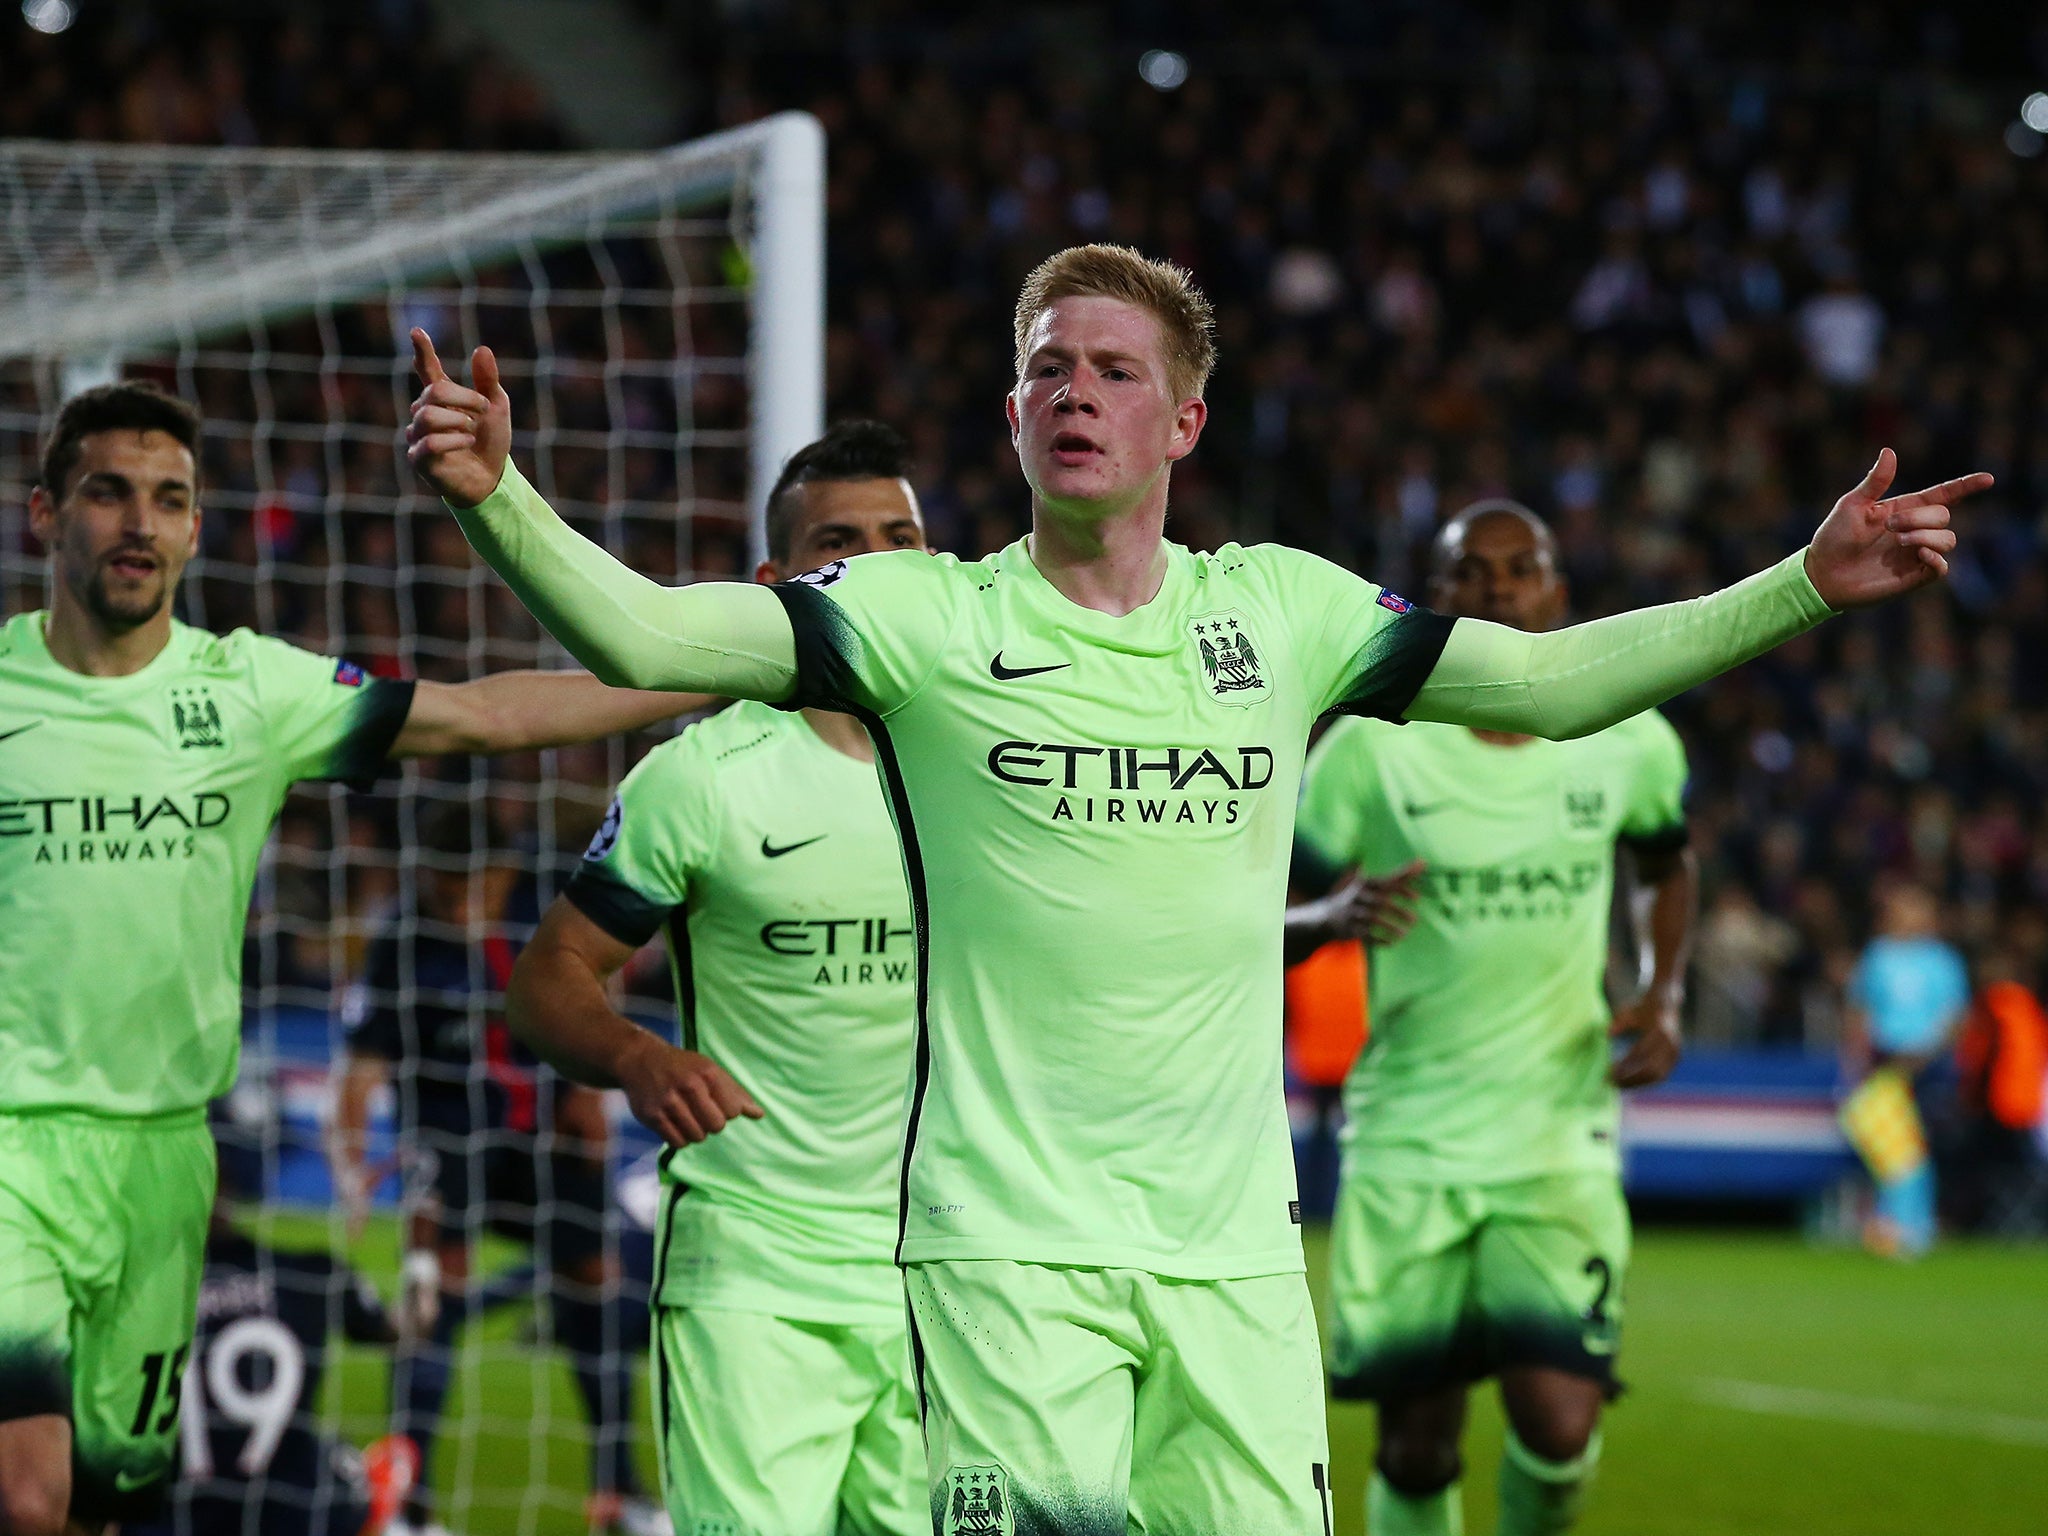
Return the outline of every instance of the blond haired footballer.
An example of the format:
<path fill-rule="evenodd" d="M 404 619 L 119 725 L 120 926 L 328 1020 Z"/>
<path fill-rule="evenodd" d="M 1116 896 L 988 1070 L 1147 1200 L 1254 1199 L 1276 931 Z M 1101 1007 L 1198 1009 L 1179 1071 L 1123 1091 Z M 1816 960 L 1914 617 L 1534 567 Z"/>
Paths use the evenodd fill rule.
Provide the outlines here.
<path fill-rule="evenodd" d="M 710 691 L 855 714 L 874 737 L 919 927 L 918 1028 L 897 1223 L 926 1432 L 936 1532 L 1322 1534 L 1331 1508 L 1317 1341 L 1304 1276 L 1278 1046 L 1283 912 L 1295 799 L 1310 723 L 1331 710 L 1568 737 L 1602 728 L 1818 624 L 1835 609 L 1897 595 L 1939 578 L 1954 540 L 1946 502 L 1990 483 L 1979 475 L 1885 503 L 1892 455 L 1837 504 L 1807 549 L 1721 594 L 1540 635 L 1438 616 L 1312 556 L 1271 544 L 1198 555 L 1163 538 L 1171 466 L 1195 450 L 1207 415 L 1211 311 L 1184 271 L 1117 247 L 1086 246 L 1054 255 L 1026 281 L 1015 316 L 1017 382 L 1004 404 L 1033 507 L 1031 535 L 983 561 L 887 552 L 843 561 L 771 588 L 726 583 L 671 590 L 637 576 L 564 525 L 510 464 L 509 404 L 487 348 L 472 356 L 473 389 L 447 379 L 422 332 L 410 455 L 482 552 L 557 637 L 607 681 Z"/>

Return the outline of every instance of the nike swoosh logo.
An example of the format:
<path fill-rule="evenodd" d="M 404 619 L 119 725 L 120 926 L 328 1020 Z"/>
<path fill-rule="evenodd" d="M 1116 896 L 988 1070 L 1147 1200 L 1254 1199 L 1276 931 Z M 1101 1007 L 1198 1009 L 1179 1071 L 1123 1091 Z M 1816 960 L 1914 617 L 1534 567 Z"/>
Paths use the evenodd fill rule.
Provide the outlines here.
<path fill-rule="evenodd" d="M 1445 800 L 1423 804 L 1418 804 L 1412 801 L 1405 801 L 1403 807 L 1404 813 L 1413 818 L 1419 818 L 1449 807 L 1452 802 Z"/>
<path fill-rule="evenodd" d="M 1064 669 L 1072 663 L 1062 663 L 1043 666 L 1017 668 L 1005 667 L 1000 650 L 990 662 L 990 675 L 997 680 L 1004 681 L 1020 679 Z"/>
<path fill-rule="evenodd" d="M 0 732 L 0 741 L 4 741 L 34 728 L 44 722 L 38 720 L 5 732 Z"/>
<path fill-rule="evenodd" d="M 764 858 L 775 859 L 820 841 L 829 834 L 821 834 L 812 838 L 781 847 L 773 847 L 768 837 L 764 836 L 760 850 Z"/>

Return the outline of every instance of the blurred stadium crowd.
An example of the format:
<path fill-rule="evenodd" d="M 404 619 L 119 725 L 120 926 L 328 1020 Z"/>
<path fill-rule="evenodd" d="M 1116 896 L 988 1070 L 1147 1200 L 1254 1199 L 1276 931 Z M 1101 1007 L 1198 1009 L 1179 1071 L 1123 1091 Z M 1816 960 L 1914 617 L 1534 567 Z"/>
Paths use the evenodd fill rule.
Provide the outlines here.
<path fill-rule="evenodd" d="M 1422 585 L 1418 556 L 1439 518 L 1479 495 L 1516 495 L 1556 522 L 1579 616 L 1699 593 L 1778 559 L 1889 442 L 1913 484 L 1987 467 L 2001 484 L 1974 512 L 1952 583 L 1898 613 L 1840 623 L 1671 706 L 1695 764 L 1692 811 L 1707 882 L 1694 1033 L 1712 1041 L 1834 1043 L 1841 988 L 1888 876 L 1937 890 L 1955 939 L 2008 952 L 2036 982 L 2048 957 L 2048 641 L 2048 351 L 2013 319 L 2048 282 L 2048 165 L 2039 135 L 2012 123 L 2029 65 L 2048 76 L 2048 33 L 2013 17 L 1874 4 L 1804 11 L 1760 4 L 1287 6 L 1283 22 L 1222 4 L 1057 7 L 797 3 L 741 7 L 635 0 L 667 32 L 694 102 L 678 139 L 795 106 L 818 113 L 831 136 L 829 411 L 889 419 L 912 437 L 937 545 L 973 555 L 1019 535 L 1029 512 L 998 414 L 1010 378 L 1009 311 L 1021 274 L 1054 247 L 1117 239 L 1188 264 L 1219 307 L 1222 359 L 1202 450 L 1176 473 L 1173 534 L 1194 545 L 1272 537 L 1323 552 L 1399 589 Z M 551 149 L 568 137 L 532 82 L 489 53 L 455 62 L 414 0 L 185 27 L 170 4 L 54 38 L 13 35 L 0 132 L 66 138 L 430 149 Z M 287 554 L 311 594 L 335 565 L 411 572 L 399 585 L 366 583 L 342 614 L 272 596 L 269 627 L 384 668 L 452 675 L 533 655 L 531 622 L 472 587 L 452 523 L 387 515 L 423 508 L 385 439 L 411 386 L 394 368 L 325 397 L 311 380 L 278 385 L 270 412 L 307 430 L 220 440 L 206 473 L 256 510 L 264 487 L 284 487 L 275 515 L 212 525 L 204 617 L 214 628 L 263 616 L 248 572 Z M 557 464 L 556 490 L 572 504 L 691 505 L 693 536 L 628 544 L 650 572 L 680 577 L 740 571 L 738 455 L 684 484 L 664 454 Z M 306 941 L 289 964 L 313 987 L 336 965 L 322 925 L 390 901 L 390 820 L 372 799 L 351 812 L 352 873 L 330 876 L 327 815 L 287 816 L 280 902 Z M 632 404 L 638 425 L 736 423 L 744 401 L 701 378 L 690 401 L 654 389 Z M 294 506 L 351 508 L 346 553 L 292 547 Z M 558 420 L 600 426 L 617 403 L 567 369 L 553 378 Z M 544 821 L 569 849 L 597 816 L 606 763 L 565 761 L 599 800 Z M 376 356 L 393 317 L 363 310 L 344 351 Z M 629 326 L 629 348 L 656 357 L 677 341 L 655 318 Z M 507 823 L 532 833 L 535 795 L 507 793 Z M 238 384 L 204 396 L 215 423 L 236 419 Z M 0 446 L 12 496 L 25 472 L 19 433 Z M 488 336 L 520 359 L 524 320 Z"/>

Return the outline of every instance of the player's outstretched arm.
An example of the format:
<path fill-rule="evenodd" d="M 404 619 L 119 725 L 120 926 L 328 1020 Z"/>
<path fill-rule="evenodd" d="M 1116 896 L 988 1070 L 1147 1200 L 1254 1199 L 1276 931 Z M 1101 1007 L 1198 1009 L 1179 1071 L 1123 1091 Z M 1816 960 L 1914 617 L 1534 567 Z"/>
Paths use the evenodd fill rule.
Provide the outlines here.
<path fill-rule="evenodd" d="M 703 1141 L 739 1117 L 764 1118 L 762 1107 L 719 1065 L 698 1053 L 675 1047 L 615 1012 L 606 995 L 605 984 L 630 958 L 634 948 L 611 936 L 566 899 L 556 899 L 516 963 L 507 991 L 507 1021 L 512 1033 L 569 1079 L 592 1087 L 624 1089 L 634 1115 L 671 1146 Z"/>
<path fill-rule="evenodd" d="M 676 690 L 780 702 L 792 695 L 796 673 L 794 636 L 780 601 L 767 589 L 751 583 L 706 583 L 671 589 L 639 575 L 567 526 L 512 465 L 510 404 L 490 348 L 478 347 L 472 355 L 472 389 L 449 379 L 425 331 L 412 331 L 415 366 L 423 382 L 407 431 L 409 461 L 453 510 L 471 543 L 555 637 L 602 681 L 618 687 Z"/>
<path fill-rule="evenodd" d="M 1957 538 L 1949 526 L 1951 504 L 1992 486 L 1990 474 L 1972 474 L 1908 495 L 1884 499 L 1897 468 L 1894 454 L 1885 448 L 1862 484 L 1839 500 L 1806 549 L 1764 572 L 1709 596 L 1623 614 L 1537 635 L 1468 619 L 1458 620 L 1435 667 L 1406 712 L 1407 717 L 1564 739 L 1601 730 L 1761 654 L 1841 610 L 1891 599 L 1943 578 Z"/>
<path fill-rule="evenodd" d="M 719 700 L 711 695 L 613 688 L 587 673 L 513 670 L 458 684 L 418 683 L 408 715 L 390 750 L 394 757 L 441 755 L 445 753 L 504 753 L 599 740 L 713 706 Z"/>

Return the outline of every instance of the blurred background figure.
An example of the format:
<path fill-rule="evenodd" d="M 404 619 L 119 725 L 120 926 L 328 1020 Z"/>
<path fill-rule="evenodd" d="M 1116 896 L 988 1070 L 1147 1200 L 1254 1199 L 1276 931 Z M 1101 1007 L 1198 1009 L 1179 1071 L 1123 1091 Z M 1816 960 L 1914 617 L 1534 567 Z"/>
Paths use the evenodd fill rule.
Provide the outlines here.
<path fill-rule="evenodd" d="M 640 1536 L 669 1529 L 658 1507 L 641 1493 L 630 1459 L 630 1372 L 647 1329 L 618 1306 L 618 1264 L 607 1240 L 609 1131 L 602 1096 L 548 1074 L 511 1039 L 503 1018 L 504 992 L 519 950 L 537 919 L 534 890 L 479 807 L 443 803 L 419 819 L 418 918 L 396 922 L 374 941 L 346 1009 L 348 1061 L 335 1115 L 336 1182 L 358 1227 L 378 1178 L 365 1159 L 371 1097 L 396 1075 L 400 1156 L 408 1183 L 400 1347 L 392 1368 L 392 1427 L 417 1447 L 421 1478 L 395 1531 L 436 1532 L 429 1475 L 452 1375 L 457 1335 L 483 1303 L 472 1273 L 476 1241 L 487 1230 L 532 1247 L 546 1327 L 567 1355 L 592 1438 L 590 1525 Z"/>
<path fill-rule="evenodd" d="M 2035 993 L 2020 980 L 2023 969 L 2008 949 L 1994 946 L 1977 965 L 1978 991 L 1956 1043 L 1960 1117 L 1952 1208 L 1961 1227 L 2004 1237 L 2038 1237 L 2048 1230 L 2048 1164 L 2044 1164 L 2044 1132 L 2048 1132 L 2048 1015 Z"/>
<path fill-rule="evenodd" d="M 351 1343 L 378 1346 L 396 1344 L 398 1333 L 373 1282 L 325 1250 L 271 1246 L 237 1226 L 233 1205 L 260 1197 L 261 1151 L 233 1130 L 216 1126 L 222 1176 L 206 1247 L 196 1335 L 180 1405 L 181 1474 L 161 1520 L 122 1528 L 135 1536 L 381 1536 L 411 1488 L 417 1469 L 417 1455 L 402 1436 L 386 1436 L 362 1450 L 322 1434 L 315 1416 L 334 1334 Z"/>
<path fill-rule="evenodd" d="M 1963 956 L 1940 936 L 1939 911 L 1927 889 L 1903 880 L 1888 886 L 1879 897 L 1877 934 L 1863 952 L 1849 980 L 1848 1061 L 1860 1087 L 1845 1106 L 1845 1123 L 1877 1182 L 1875 1210 L 1865 1229 L 1865 1242 L 1875 1251 L 1894 1256 L 1919 1256 L 1933 1244 L 1936 1231 L 1936 1177 L 1920 1106 L 1953 1070 L 1948 1051 L 1971 997 Z"/>

